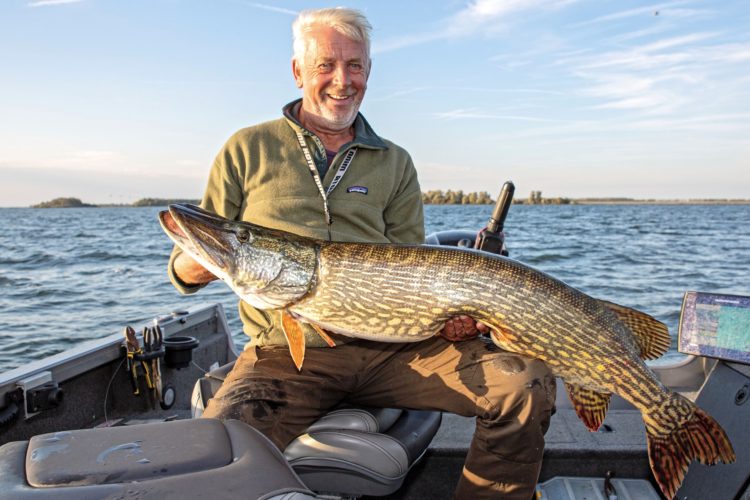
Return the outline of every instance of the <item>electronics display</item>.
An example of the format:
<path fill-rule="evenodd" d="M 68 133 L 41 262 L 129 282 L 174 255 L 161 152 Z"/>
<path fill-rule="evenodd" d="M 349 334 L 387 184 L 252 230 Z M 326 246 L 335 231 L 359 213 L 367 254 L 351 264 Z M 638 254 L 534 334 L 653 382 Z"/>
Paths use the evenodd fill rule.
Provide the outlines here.
<path fill-rule="evenodd" d="M 711 357 L 741 363 L 750 364 L 750 297 L 690 291 L 686 293 L 683 300 L 679 329 L 678 350 L 683 353 Z"/>

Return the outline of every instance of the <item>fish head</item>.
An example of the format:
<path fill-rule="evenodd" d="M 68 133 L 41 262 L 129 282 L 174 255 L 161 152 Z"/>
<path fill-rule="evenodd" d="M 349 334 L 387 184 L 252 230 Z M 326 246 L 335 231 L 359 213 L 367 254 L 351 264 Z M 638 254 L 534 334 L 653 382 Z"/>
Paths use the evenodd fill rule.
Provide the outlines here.
<path fill-rule="evenodd" d="M 182 250 L 232 288 L 241 298 L 257 308 L 268 309 L 284 307 L 309 291 L 317 259 L 314 246 L 304 244 L 298 237 L 245 222 L 229 220 L 193 205 L 185 204 L 175 204 L 159 214 L 160 223 L 167 234 Z"/>

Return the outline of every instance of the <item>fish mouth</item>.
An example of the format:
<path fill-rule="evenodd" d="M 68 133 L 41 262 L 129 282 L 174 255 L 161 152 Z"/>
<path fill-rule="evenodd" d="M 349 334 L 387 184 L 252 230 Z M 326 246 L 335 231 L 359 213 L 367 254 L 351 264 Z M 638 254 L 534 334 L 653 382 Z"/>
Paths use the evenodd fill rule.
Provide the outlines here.
<path fill-rule="evenodd" d="M 162 228 L 171 239 L 186 252 L 210 270 L 226 271 L 227 267 L 226 256 L 231 253 L 232 245 L 229 237 L 235 233 L 230 229 L 226 227 L 226 220 L 212 213 L 197 206 L 189 204 L 174 204 L 169 206 L 168 210 L 159 212 L 159 218 Z"/>

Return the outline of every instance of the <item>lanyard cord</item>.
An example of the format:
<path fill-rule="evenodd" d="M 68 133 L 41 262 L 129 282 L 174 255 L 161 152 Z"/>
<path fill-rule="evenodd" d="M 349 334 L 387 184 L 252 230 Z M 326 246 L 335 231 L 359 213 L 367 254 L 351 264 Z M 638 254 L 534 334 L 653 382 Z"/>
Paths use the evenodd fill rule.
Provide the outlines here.
<path fill-rule="evenodd" d="M 323 205 L 327 228 L 329 241 L 332 241 L 332 237 L 331 226 L 333 222 L 329 207 L 328 197 L 338 184 L 343 177 L 350 165 L 357 151 L 356 147 L 348 150 L 335 176 L 327 190 L 324 189 L 319 173 L 312 158 L 309 148 L 301 131 L 297 130 L 296 135 L 309 169 L 321 196 L 323 200 Z"/>

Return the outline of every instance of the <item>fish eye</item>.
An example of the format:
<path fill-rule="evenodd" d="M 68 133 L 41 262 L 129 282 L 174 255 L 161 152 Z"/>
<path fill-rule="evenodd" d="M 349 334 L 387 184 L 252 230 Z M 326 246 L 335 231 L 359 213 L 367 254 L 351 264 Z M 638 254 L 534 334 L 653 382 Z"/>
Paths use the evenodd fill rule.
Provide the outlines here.
<path fill-rule="evenodd" d="M 236 236 L 237 240 L 241 243 L 245 243 L 249 241 L 250 237 L 249 233 L 248 232 L 244 230 L 239 230 L 241 231 L 237 231 Z"/>

